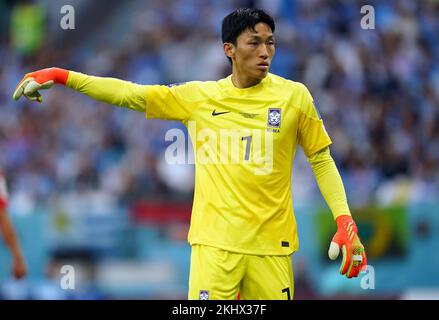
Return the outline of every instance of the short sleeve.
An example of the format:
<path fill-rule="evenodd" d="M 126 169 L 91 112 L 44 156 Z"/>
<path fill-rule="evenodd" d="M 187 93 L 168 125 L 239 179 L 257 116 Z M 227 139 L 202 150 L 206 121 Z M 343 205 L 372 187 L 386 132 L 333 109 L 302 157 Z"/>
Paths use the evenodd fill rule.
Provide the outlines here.
<path fill-rule="evenodd" d="M 6 207 L 8 203 L 8 195 L 7 191 L 6 182 L 4 177 L 0 172 L 0 209 L 2 209 Z"/>
<path fill-rule="evenodd" d="M 298 142 L 302 147 L 306 156 L 309 157 L 313 154 L 330 145 L 332 142 L 324 126 L 323 121 L 315 105 L 312 97 L 307 88 L 303 85 L 301 85 L 301 91 L 299 100 L 300 102 L 300 111 L 298 131 Z"/>
<path fill-rule="evenodd" d="M 146 118 L 154 118 L 168 120 L 175 120 L 184 121 L 188 119 L 197 105 L 198 101 L 202 100 L 203 94 L 200 84 L 194 81 L 185 83 L 166 86 L 164 85 L 148 85 L 146 89 Z"/>

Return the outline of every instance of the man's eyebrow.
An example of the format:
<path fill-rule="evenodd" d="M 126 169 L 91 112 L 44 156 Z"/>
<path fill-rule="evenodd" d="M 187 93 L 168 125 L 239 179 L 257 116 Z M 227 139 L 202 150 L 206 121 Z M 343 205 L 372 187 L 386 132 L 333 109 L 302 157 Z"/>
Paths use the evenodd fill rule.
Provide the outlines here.
<path fill-rule="evenodd" d="M 262 37 L 258 35 L 254 34 L 249 36 L 251 37 L 249 38 L 261 39 Z M 273 39 L 275 38 L 273 34 L 269 36 L 268 35 L 267 39 Z"/>

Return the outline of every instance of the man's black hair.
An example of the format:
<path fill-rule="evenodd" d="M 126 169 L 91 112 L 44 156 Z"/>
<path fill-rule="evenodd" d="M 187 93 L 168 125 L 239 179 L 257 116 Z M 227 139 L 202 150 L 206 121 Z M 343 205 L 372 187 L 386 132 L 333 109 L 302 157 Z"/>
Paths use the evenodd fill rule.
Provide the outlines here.
<path fill-rule="evenodd" d="M 273 18 L 265 12 L 263 10 L 250 8 L 242 8 L 233 12 L 225 17 L 222 22 L 222 39 L 223 43 L 227 42 L 236 45 L 237 39 L 241 33 L 248 29 L 255 30 L 255 25 L 261 22 L 267 24 L 271 29 L 274 34 L 275 28 L 275 24 Z M 232 60 L 228 57 L 229 61 Z"/>

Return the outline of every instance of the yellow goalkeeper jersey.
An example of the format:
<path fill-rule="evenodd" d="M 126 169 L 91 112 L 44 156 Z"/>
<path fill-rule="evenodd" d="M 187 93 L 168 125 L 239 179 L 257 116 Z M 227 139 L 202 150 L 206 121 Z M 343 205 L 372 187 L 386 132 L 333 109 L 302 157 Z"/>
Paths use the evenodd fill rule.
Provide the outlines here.
<path fill-rule="evenodd" d="M 291 81 L 269 73 L 258 85 L 243 89 L 235 88 L 230 76 L 222 80 L 202 82 L 197 81 L 168 86 L 155 85 L 146 87 L 146 117 L 181 121 L 187 126 L 191 139 L 195 157 L 196 172 L 194 198 L 190 229 L 188 237 L 190 244 L 203 244 L 241 253 L 260 255 L 287 255 L 298 249 L 297 228 L 293 210 L 291 186 L 292 166 L 297 144 L 301 145 L 307 157 L 332 144 L 313 102 L 312 96 L 303 84 Z"/>

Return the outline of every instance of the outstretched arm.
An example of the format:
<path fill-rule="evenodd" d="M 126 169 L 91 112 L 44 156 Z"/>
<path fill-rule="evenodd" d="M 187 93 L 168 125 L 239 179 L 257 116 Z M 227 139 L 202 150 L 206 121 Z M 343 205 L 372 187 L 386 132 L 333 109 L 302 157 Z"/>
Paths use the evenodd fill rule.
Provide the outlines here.
<path fill-rule="evenodd" d="M 321 192 L 332 212 L 337 225 L 337 231 L 332 240 L 328 253 L 331 260 L 335 260 L 338 256 L 341 248 L 343 253 L 343 260 L 340 269 L 340 273 L 347 276 L 348 278 L 357 277 L 361 270 L 366 266 L 367 262 L 366 254 L 358 236 L 358 229 L 352 217 L 347 203 L 347 199 L 341 178 L 334 161 L 331 157 L 329 147 L 327 147 L 322 150 L 310 156 L 309 160 Z"/>
<path fill-rule="evenodd" d="M 59 68 L 48 68 L 26 74 L 17 87 L 13 95 L 14 100 L 18 100 L 23 95 L 33 101 L 42 102 L 42 97 L 39 90 L 47 89 L 51 88 L 54 84 L 61 84 L 87 95 L 96 100 L 110 104 L 128 108 L 141 112 L 145 112 L 146 106 L 146 86 L 139 85 L 134 83 L 113 78 L 91 76 L 80 73 Z"/>
<path fill-rule="evenodd" d="M 12 255 L 13 261 L 12 271 L 15 278 L 19 279 L 25 276 L 27 272 L 27 269 L 25 261 L 21 253 L 20 247 L 17 240 L 14 230 L 8 215 L 6 209 L 0 207 L 0 232 L 3 236 L 5 242 Z"/>

